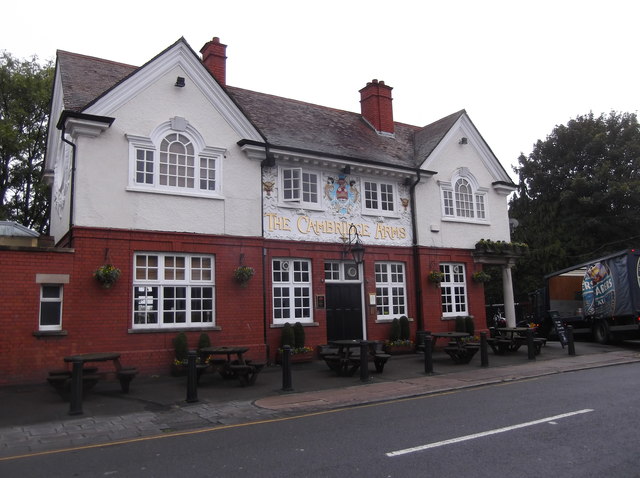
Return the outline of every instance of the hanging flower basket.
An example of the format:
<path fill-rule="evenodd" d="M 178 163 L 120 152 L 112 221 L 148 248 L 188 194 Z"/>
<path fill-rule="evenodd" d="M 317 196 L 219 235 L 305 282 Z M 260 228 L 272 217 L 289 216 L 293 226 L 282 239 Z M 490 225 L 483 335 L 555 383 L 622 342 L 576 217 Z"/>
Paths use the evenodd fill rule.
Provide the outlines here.
<path fill-rule="evenodd" d="M 121 272 L 118 268 L 110 264 L 102 266 L 95 270 L 94 274 L 94 278 L 101 284 L 103 288 L 109 288 L 117 281 L 120 276 Z"/>
<path fill-rule="evenodd" d="M 242 287 L 246 287 L 248 282 L 253 276 L 255 274 L 255 270 L 251 267 L 247 266 L 240 266 L 234 270 L 233 277 Z"/>
<path fill-rule="evenodd" d="M 474 282 L 481 283 L 485 283 L 490 281 L 491 279 L 491 275 L 484 271 L 479 271 L 472 274 L 472 278 Z"/>
<path fill-rule="evenodd" d="M 428 280 L 433 283 L 437 285 L 439 285 L 444 279 L 444 273 L 440 272 L 441 271 L 431 270 L 428 276 Z"/>

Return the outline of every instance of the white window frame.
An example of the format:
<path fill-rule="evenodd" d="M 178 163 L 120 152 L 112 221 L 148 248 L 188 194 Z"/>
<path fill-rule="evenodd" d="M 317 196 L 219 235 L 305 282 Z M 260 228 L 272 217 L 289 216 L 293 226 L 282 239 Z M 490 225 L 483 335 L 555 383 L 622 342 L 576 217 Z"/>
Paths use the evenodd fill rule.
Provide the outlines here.
<path fill-rule="evenodd" d="M 464 263 L 441 263 L 439 267 L 440 271 L 444 274 L 444 279 L 440 282 L 441 302 L 442 318 L 454 318 L 458 316 L 464 316 L 468 315 L 468 304 L 466 274 L 466 268 Z"/>
<path fill-rule="evenodd" d="M 132 329 L 165 329 L 204 328 L 215 327 L 216 321 L 215 256 L 207 254 L 193 254 L 162 252 L 136 252 L 133 259 L 132 314 Z"/>
<path fill-rule="evenodd" d="M 390 321 L 396 318 L 408 315 L 407 307 L 406 268 L 405 264 L 401 262 L 376 262 L 374 266 L 375 274 L 376 298 L 376 312 L 378 321 Z"/>
<path fill-rule="evenodd" d="M 286 206 L 305 207 L 313 209 L 319 209 L 321 205 L 320 173 L 314 170 L 298 167 L 281 166 L 279 170 L 280 186 L 280 192 L 279 197 L 281 205 Z M 297 183 L 290 186 L 289 181 L 294 181 Z M 305 197 L 311 195 L 315 196 L 315 198 Z M 291 178 L 285 177 L 290 174 Z"/>
<path fill-rule="evenodd" d="M 272 258 L 272 304 L 273 324 L 280 324 L 300 322 L 305 323 L 313 323 L 313 300 L 312 277 L 312 265 L 310 259 L 290 258 Z"/>
<path fill-rule="evenodd" d="M 225 149 L 206 145 L 201 135 L 186 120 L 178 121 L 174 118 L 170 121 L 162 124 L 148 137 L 131 134 L 126 135 L 129 145 L 129 178 L 127 190 L 134 191 L 198 197 L 217 198 L 222 198 L 222 179 L 223 159 L 226 153 Z M 193 186 L 161 184 L 161 161 L 163 140 L 173 134 L 182 135 L 193 146 Z M 142 171 L 138 171 L 139 159 L 138 154 L 145 154 L 145 166 Z M 140 174 L 144 174 L 144 180 L 140 181 Z M 202 181 L 208 182 L 203 187 Z M 175 168 L 183 168 L 178 164 Z"/>
<path fill-rule="evenodd" d="M 50 284 L 44 283 L 40 285 L 39 321 L 39 331 L 58 331 L 62 330 L 63 304 L 64 288 L 62 284 Z M 43 314 L 47 314 L 50 304 L 57 304 L 58 324 L 51 324 L 43 325 Z M 59 292 L 58 296 L 54 297 L 45 297 L 45 289 L 50 289 L 52 288 L 57 288 Z"/>
<path fill-rule="evenodd" d="M 325 282 L 350 282 L 357 283 L 361 282 L 360 267 L 355 262 L 335 261 L 326 261 L 324 264 L 324 268 Z"/>
<path fill-rule="evenodd" d="M 397 204 L 398 186 L 393 183 L 364 179 L 362 182 L 362 208 L 363 214 L 369 214 L 381 216 L 398 216 Z M 391 194 L 391 198 L 386 197 Z M 376 197 L 370 197 L 374 195 Z M 375 204 L 370 204 L 372 202 Z"/>
<path fill-rule="evenodd" d="M 487 224 L 489 220 L 488 211 L 488 189 L 479 186 L 474 176 L 465 168 L 461 168 L 452 175 L 451 182 L 440 182 L 441 198 L 441 209 L 443 220 L 474 223 L 483 223 Z M 460 192 L 461 188 L 467 189 L 466 193 Z"/>

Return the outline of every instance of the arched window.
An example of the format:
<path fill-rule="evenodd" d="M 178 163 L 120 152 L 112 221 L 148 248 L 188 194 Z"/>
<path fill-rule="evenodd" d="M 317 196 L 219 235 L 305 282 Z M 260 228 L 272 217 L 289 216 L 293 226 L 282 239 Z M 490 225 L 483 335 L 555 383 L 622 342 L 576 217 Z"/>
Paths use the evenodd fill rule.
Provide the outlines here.
<path fill-rule="evenodd" d="M 475 179 L 466 168 L 461 168 L 454 173 L 451 182 L 444 182 L 440 183 L 442 195 L 442 209 L 444 218 L 453 218 L 463 220 L 480 221 L 482 222 L 487 221 L 486 200 L 487 189 L 478 187 L 477 181 Z"/>
<path fill-rule="evenodd" d="M 223 149 L 206 146 L 202 137 L 185 119 L 176 117 L 158 126 L 149 137 L 127 135 L 130 145 L 130 175 L 129 188 L 142 191 L 172 193 L 205 196 L 217 196 L 221 194 L 220 172 L 222 167 Z"/>

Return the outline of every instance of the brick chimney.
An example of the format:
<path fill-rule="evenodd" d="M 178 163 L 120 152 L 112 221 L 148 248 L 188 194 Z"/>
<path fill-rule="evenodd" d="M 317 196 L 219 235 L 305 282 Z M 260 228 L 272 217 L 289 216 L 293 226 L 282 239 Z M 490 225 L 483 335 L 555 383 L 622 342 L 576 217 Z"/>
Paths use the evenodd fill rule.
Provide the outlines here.
<path fill-rule="evenodd" d="M 364 119 L 370 123 L 379 134 L 394 134 L 394 128 L 391 91 L 392 87 L 385 85 L 384 81 L 379 81 L 375 79 L 370 82 L 360 91 L 361 97 L 361 113 Z"/>
<path fill-rule="evenodd" d="M 202 61 L 205 66 L 219 83 L 224 86 L 226 85 L 226 51 L 227 45 L 221 44 L 218 37 L 214 37 L 213 39 L 205 44 L 200 51 L 202 55 Z"/>

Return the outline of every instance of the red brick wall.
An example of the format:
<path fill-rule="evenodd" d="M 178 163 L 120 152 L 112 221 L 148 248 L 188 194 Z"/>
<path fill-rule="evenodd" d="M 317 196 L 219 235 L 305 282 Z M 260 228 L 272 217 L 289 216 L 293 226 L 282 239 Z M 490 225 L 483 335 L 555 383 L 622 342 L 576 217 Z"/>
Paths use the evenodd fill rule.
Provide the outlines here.
<path fill-rule="evenodd" d="M 312 261 L 314 307 L 316 295 L 325 295 L 324 261 L 342 259 L 342 247 L 338 244 L 270 241 L 259 238 L 232 238 L 192 234 L 124 231 L 104 229 L 75 228 L 72 243 L 74 250 L 0 250 L 0 299 L 3 305 L 0 315 L 0 328 L 4 339 L 0 354 L 0 385 L 44 381 L 48 370 L 63 367 L 62 357 L 77 353 L 116 351 L 122 353 L 122 364 L 137 367 L 142 374 L 168 374 L 174 353 L 172 341 L 178 330 L 146 331 L 132 330 L 132 269 L 134 253 L 142 251 L 215 254 L 216 282 L 216 330 L 206 329 L 213 345 L 242 345 L 250 347 L 248 357 L 258 361 L 273 360 L 280 343 L 281 327 L 272 326 L 271 294 L 271 277 L 263 277 L 263 263 L 269 272 L 272 257 L 290 257 L 307 258 Z M 461 262 L 466 264 L 469 311 L 475 318 L 476 330 L 484 329 L 485 319 L 483 287 L 469 279 L 475 268 L 469 251 L 425 248 L 419 250 L 419 274 L 414 274 L 413 248 L 367 246 L 364 267 L 364 296 L 367 336 L 370 340 L 387 340 L 390 332 L 390 322 L 376 323 L 376 308 L 368 305 L 368 293 L 375 293 L 374 263 L 378 261 L 398 261 L 406 264 L 408 316 L 415 320 L 410 323 L 412 338 L 419 329 L 435 331 L 453 330 L 454 320 L 441 321 L 440 290 L 427 280 L 428 270 L 437 269 L 439 262 Z M 44 336 L 36 334 L 38 327 L 40 285 L 36 283 L 36 274 L 69 274 L 69 283 L 64 285 L 62 328 L 67 335 Z M 307 345 L 315 347 L 326 343 L 326 310 L 314 308 L 314 320 L 317 325 L 305 327 Z M 123 271 L 119 280 L 111 289 L 104 289 L 93 278 L 94 269 L 106 263 L 111 263 Z M 245 289 L 233 280 L 233 272 L 242 258 L 243 264 L 254 268 L 257 272 Z M 195 348 L 202 330 L 188 330 L 189 348 Z"/>
<path fill-rule="evenodd" d="M 470 251 L 458 249 L 437 249 L 419 248 L 419 279 L 422 290 L 422 306 L 424 322 L 424 329 L 432 332 L 451 331 L 455 330 L 455 320 L 442 320 L 440 288 L 428 280 L 429 271 L 438 270 L 440 263 L 449 262 L 461 263 L 465 264 L 468 307 L 468 315 L 473 316 L 476 333 L 486 329 L 486 317 L 483 284 L 474 282 L 471 277 L 474 271 L 481 270 L 481 264 L 474 264 Z"/>

